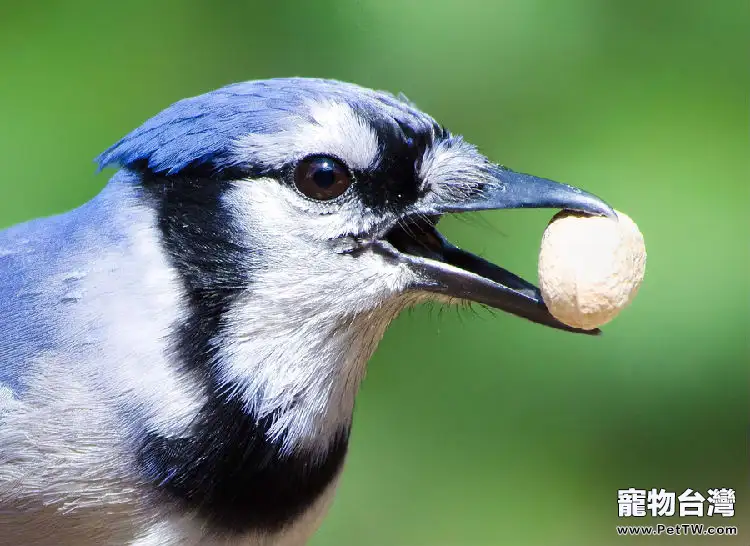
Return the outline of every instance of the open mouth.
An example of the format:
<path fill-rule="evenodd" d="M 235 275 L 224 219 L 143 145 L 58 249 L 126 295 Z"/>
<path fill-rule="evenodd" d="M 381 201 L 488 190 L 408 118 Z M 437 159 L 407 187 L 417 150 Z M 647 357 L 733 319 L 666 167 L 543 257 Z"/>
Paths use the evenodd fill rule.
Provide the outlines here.
<path fill-rule="evenodd" d="M 601 333 L 598 329 L 586 330 L 571 327 L 559 321 L 550 314 L 537 287 L 531 283 L 505 269 L 450 243 L 435 227 L 441 215 L 413 215 L 403 218 L 376 243 L 376 248 L 395 259 L 408 263 L 421 279 L 417 288 L 490 306 L 547 326 L 572 332 L 593 335 Z"/>
<path fill-rule="evenodd" d="M 584 330 L 568 326 L 552 316 L 543 301 L 539 289 L 531 283 L 493 263 L 453 245 L 436 230 L 435 226 L 442 214 L 487 210 L 537 208 L 567 209 L 616 218 L 616 214 L 610 206 L 594 195 L 572 186 L 514 171 L 499 165 L 489 167 L 485 164 L 481 174 L 481 182 L 469 192 L 445 192 L 428 194 L 382 236 L 372 243 L 372 248 L 394 260 L 407 264 L 416 275 L 412 288 L 486 305 L 556 329 L 592 335 L 598 334 L 600 330 Z"/>

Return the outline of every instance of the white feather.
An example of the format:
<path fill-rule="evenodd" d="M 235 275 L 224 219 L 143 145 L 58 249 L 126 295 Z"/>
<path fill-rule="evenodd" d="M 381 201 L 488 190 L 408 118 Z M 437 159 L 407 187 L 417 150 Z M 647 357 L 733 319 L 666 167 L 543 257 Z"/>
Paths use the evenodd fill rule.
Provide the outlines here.
<path fill-rule="evenodd" d="M 242 225 L 245 236 L 263 258 L 264 267 L 254 270 L 251 286 L 229 311 L 227 319 L 228 331 L 220 346 L 219 366 L 222 380 L 240 396 L 248 408 L 260 417 L 277 415 L 269 434 L 285 441 L 287 450 L 303 447 L 325 450 L 336 433 L 350 422 L 356 392 L 365 371 L 365 366 L 390 321 L 417 296 L 404 293 L 414 275 L 405 265 L 392 263 L 370 250 L 357 255 L 333 252 L 329 239 L 347 226 L 348 209 L 342 206 L 336 214 L 300 216 L 299 207 L 306 206 L 304 198 L 273 180 L 262 179 L 236 184 L 226 197 Z"/>
<path fill-rule="evenodd" d="M 253 162 L 273 166 L 280 166 L 312 154 L 332 155 L 340 159 L 352 168 L 365 169 L 372 166 L 378 159 L 379 145 L 377 135 L 367 122 L 345 103 L 333 101 L 323 100 L 308 103 L 307 108 L 303 108 L 307 115 L 297 116 L 297 122 L 284 131 L 273 133 L 250 133 L 237 140 L 235 153 L 240 157 L 252 158 Z"/>

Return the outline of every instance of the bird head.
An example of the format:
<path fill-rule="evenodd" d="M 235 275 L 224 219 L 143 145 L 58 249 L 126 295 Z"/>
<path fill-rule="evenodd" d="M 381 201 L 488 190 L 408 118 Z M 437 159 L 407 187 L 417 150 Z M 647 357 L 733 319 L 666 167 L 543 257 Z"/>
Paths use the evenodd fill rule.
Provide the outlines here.
<path fill-rule="evenodd" d="M 144 197 L 157 211 L 166 251 L 183 280 L 193 319 L 181 325 L 183 359 L 204 361 L 215 381 L 241 396 L 247 409 L 260 416 L 275 416 L 268 433 L 283 438 L 320 438 L 349 418 L 354 393 L 364 366 L 390 320 L 408 305 L 429 299 L 477 302 L 550 327 L 578 332 L 551 317 L 535 286 L 499 266 L 451 244 L 435 227 L 442 215 L 493 209 L 545 207 L 572 209 L 600 215 L 614 215 L 612 209 L 596 197 L 570 186 L 512 171 L 493 162 L 400 97 L 334 81 L 293 78 L 241 83 L 176 103 L 122 139 L 98 158 L 101 167 L 116 163 L 136 176 Z"/>

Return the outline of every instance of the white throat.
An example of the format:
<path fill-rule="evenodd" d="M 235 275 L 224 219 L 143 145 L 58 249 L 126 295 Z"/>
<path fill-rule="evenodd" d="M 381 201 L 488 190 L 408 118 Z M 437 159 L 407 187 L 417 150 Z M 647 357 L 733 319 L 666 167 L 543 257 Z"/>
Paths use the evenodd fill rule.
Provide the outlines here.
<path fill-rule="evenodd" d="M 337 317 L 322 312 L 302 322 L 291 317 L 269 316 L 258 297 L 250 296 L 230 314 L 231 331 L 243 333 L 223 341 L 224 352 L 220 355 L 224 381 L 242 398 L 248 411 L 258 418 L 275 416 L 268 434 L 270 438 L 282 440 L 285 451 L 297 449 L 325 450 L 341 431 L 347 429 L 351 422 L 355 396 L 366 371 L 366 365 L 390 322 L 406 304 L 403 298 L 391 300 L 369 312 L 352 317 Z M 252 320 L 262 315 L 263 320 Z"/>
<path fill-rule="evenodd" d="M 284 449 L 306 448 L 324 451 L 336 436 L 350 425 L 356 392 L 365 372 L 366 365 L 391 320 L 417 296 L 406 291 L 414 276 L 404 265 L 387 263 L 382 256 L 370 251 L 356 255 L 336 253 L 330 246 L 328 230 L 337 220 L 346 225 L 345 219 L 313 214 L 307 222 L 299 222 L 299 207 L 309 205 L 276 181 L 257 179 L 237 186 L 226 195 L 226 203 L 233 212 L 239 237 L 262 258 L 252 269 L 248 289 L 234 302 L 224 318 L 224 336 L 219 342 L 218 368 L 220 381 L 243 401 L 256 418 L 273 416 L 273 424 L 268 433 L 272 438 L 282 440 Z"/>

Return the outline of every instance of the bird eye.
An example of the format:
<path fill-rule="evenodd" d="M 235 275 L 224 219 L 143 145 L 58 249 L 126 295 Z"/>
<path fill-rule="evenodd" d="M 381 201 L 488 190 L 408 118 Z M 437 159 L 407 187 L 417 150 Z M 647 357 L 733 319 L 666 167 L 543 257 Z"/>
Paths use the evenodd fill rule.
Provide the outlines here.
<path fill-rule="evenodd" d="M 315 156 L 303 159 L 296 167 L 294 178 L 295 186 L 306 196 L 318 200 L 330 200 L 342 195 L 352 183 L 352 178 L 347 168 L 335 159 L 323 156 Z"/>

